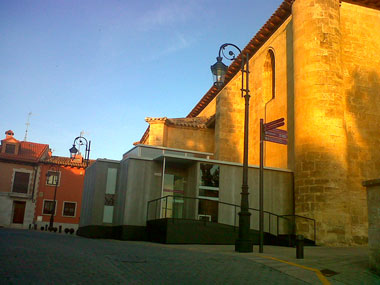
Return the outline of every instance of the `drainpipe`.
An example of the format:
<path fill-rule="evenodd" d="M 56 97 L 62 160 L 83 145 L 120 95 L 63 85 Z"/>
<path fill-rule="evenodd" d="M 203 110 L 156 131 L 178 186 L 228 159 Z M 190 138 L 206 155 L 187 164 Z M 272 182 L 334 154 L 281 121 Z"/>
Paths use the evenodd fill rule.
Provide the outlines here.
<path fill-rule="evenodd" d="M 34 169 L 34 177 L 33 181 L 32 194 L 32 203 L 34 203 L 37 201 L 34 198 L 35 187 L 36 183 L 37 173 L 38 166 L 35 166 Z"/>
<path fill-rule="evenodd" d="M 34 198 L 35 188 L 36 186 L 36 182 L 38 170 L 38 166 L 34 166 L 34 174 L 32 190 L 32 203 L 34 203 L 37 201 Z M 36 209 L 34 209 L 33 222 L 33 226 L 36 226 Z"/>
<path fill-rule="evenodd" d="M 163 160 L 162 168 L 161 179 L 161 197 L 159 198 L 162 198 L 164 195 L 164 179 L 166 164 L 166 158 L 164 155 Z M 160 219 L 162 216 L 162 204 L 163 200 L 161 199 L 160 202 Z"/>

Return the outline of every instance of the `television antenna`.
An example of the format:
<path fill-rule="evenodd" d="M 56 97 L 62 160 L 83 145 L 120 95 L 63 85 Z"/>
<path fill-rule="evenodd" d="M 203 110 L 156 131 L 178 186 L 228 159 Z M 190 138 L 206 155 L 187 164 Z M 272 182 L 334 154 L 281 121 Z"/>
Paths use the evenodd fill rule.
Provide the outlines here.
<path fill-rule="evenodd" d="M 30 123 L 30 118 L 32 114 L 32 112 L 29 112 L 28 114 L 27 121 L 25 125 L 26 125 L 26 129 L 24 139 L 25 142 L 27 139 L 28 130 Z"/>

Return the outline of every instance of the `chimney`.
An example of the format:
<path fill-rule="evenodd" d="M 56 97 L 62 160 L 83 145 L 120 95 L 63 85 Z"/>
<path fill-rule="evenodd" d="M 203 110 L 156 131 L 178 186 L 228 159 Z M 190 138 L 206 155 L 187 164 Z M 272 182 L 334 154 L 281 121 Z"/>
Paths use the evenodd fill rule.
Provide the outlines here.
<path fill-rule="evenodd" d="M 77 153 L 72 161 L 78 163 L 83 163 L 83 158 L 81 154 L 79 152 L 78 155 Z"/>
<path fill-rule="evenodd" d="M 11 130 L 9 130 L 5 132 L 6 136 L 6 139 L 11 138 L 13 138 L 14 134 L 15 133 Z"/>

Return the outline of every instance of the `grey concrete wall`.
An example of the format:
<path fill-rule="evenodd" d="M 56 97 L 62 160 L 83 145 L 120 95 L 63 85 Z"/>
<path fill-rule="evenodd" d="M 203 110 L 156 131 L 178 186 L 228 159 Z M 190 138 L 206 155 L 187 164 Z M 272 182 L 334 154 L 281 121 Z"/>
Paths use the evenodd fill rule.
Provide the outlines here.
<path fill-rule="evenodd" d="M 278 215 L 293 214 L 293 174 L 290 172 L 277 170 L 265 169 L 264 172 L 264 210 Z M 239 205 L 241 201 L 242 167 L 238 166 L 224 165 L 220 165 L 220 173 L 219 200 L 223 202 Z M 248 179 L 249 191 L 249 208 L 259 209 L 259 168 L 249 168 L 249 175 Z M 221 204 L 219 207 L 218 221 L 222 223 L 233 225 L 236 217 L 236 223 L 239 221 L 235 215 L 235 208 Z M 251 211 L 251 228 L 255 229 L 259 229 L 259 212 L 255 211 Z M 271 221 L 271 232 L 275 233 L 277 220 L 273 215 Z M 269 215 L 264 214 L 265 229 L 269 231 Z M 286 223 L 280 221 L 280 231 L 285 231 L 284 227 L 289 227 Z M 238 207 L 236 211 L 238 213 L 240 209 Z"/>
<path fill-rule="evenodd" d="M 122 224 L 127 225 L 146 226 L 147 202 L 160 197 L 161 195 L 161 174 L 160 176 L 162 164 L 158 162 L 147 160 L 132 159 L 131 157 L 130 161 L 122 161 L 122 169 L 127 162 L 128 166 L 128 172 L 126 173 L 127 177 L 123 184 L 126 182 L 126 189 L 124 187 L 121 191 L 126 191 L 125 202 L 125 209 Z M 123 170 L 123 175 L 125 174 Z"/>
<path fill-rule="evenodd" d="M 161 197 L 162 161 L 158 161 L 136 158 L 128 158 L 120 162 L 114 211 L 114 219 L 112 225 L 125 225 L 146 226 L 147 202 Z M 119 164 L 98 161 L 87 169 L 84 188 L 80 226 L 91 225 L 103 225 L 104 198 L 107 178 L 107 168 L 114 167 Z M 264 179 L 264 210 L 280 215 L 293 213 L 293 176 L 292 172 L 281 170 L 266 169 Z M 239 205 L 241 199 L 242 167 L 238 165 L 228 164 L 220 164 L 219 201 Z M 168 163 L 165 173 L 176 174 L 185 177 L 184 196 L 197 197 L 200 183 L 199 162 L 195 161 L 187 164 L 177 166 L 173 163 Z M 259 169 L 251 167 L 249 173 L 250 208 L 259 208 Z M 239 208 L 227 205 L 219 204 L 218 215 L 218 222 L 230 225 L 237 225 Z M 198 219 L 198 200 L 184 199 L 183 218 Z M 149 213 L 150 218 L 159 218 L 161 209 L 164 205 L 165 199 L 162 203 L 157 203 L 157 208 L 155 203 L 150 204 Z M 258 212 L 251 211 L 251 228 L 258 229 Z M 277 219 L 272 215 L 270 232 L 276 233 L 277 225 Z M 269 216 L 265 214 L 265 231 L 269 230 Z M 290 225 L 280 223 L 280 233 Z M 165 191 L 162 196 L 174 194 Z M 216 163 L 212 161 L 208 163 Z"/>
<path fill-rule="evenodd" d="M 97 160 L 96 162 L 86 169 L 86 173 L 84 183 L 83 196 L 82 201 L 81 212 L 80 227 L 90 225 L 103 225 L 103 214 L 104 208 L 106 187 L 107 181 L 107 176 L 108 168 L 120 168 L 119 162 L 114 161 L 102 160 Z M 114 216 L 117 208 L 115 204 L 114 211 Z M 116 185 L 116 194 L 117 190 L 118 185 Z"/>
<path fill-rule="evenodd" d="M 94 195 L 95 191 L 96 177 L 96 170 L 97 166 L 96 161 L 95 163 L 88 167 L 86 170 L 84 181 L 82 197 L 81 209 L 81 213 L 79 225 L 81 227 L 89 225 L 93 224 L 92 223 L 92 215 L 93 211 L 97 211 L 100 209 L 95 209 L 93 206 Z"/>
<path fill-rule="evenodd" d="M 191 197 L 197 197 L 198 193 L 199 179 L 199 163 L 194 163 L 193 165 L 189 165 L 188 169 L 187 170 L 187 183 L 186 196 Z M 197 200 L 187 199 L 185 202 L 184 209 L 183 214 L 184 212 L 184 218 L 193 219 L 197 219 L 198 206 L 198 202 Z"/>

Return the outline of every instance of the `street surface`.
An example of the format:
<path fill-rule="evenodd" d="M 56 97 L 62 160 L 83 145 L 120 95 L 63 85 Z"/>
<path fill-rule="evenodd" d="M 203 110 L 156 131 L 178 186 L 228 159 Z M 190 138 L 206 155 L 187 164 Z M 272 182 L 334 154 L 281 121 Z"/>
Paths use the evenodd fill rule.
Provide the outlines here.
<path fill-rule="evenodd" d="M 209 252 L 201 252 L 169 247 L 151 243 L 90 239 L 64 234 L 52 233 L 29 230 L 17 230 L 0 228 L 0 284 L 296 284 L 308 284 L 303 281 L 265 265 L 243 257 Z"/>

